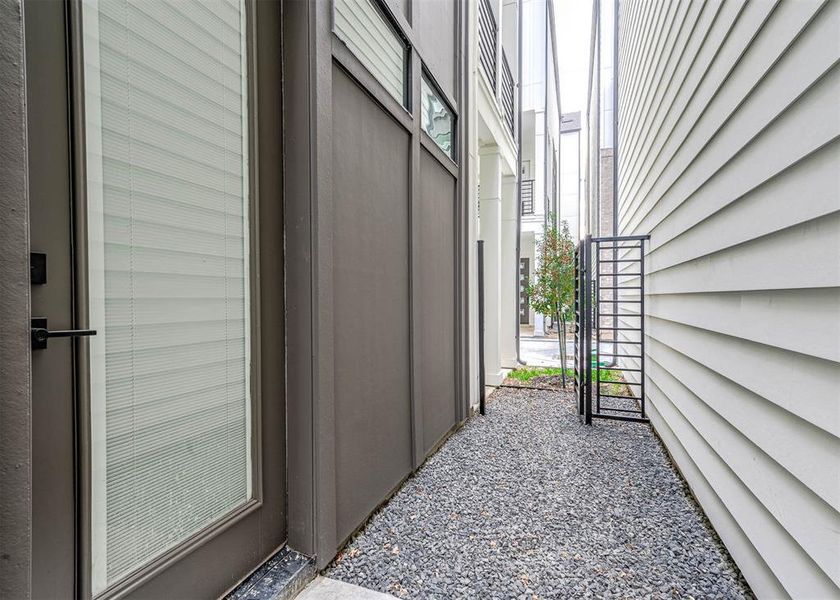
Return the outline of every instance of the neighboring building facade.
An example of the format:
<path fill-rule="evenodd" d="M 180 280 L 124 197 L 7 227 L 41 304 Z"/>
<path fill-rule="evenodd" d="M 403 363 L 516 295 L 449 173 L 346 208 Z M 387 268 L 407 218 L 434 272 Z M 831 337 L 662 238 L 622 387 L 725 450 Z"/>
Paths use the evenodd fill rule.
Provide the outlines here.
<path fill-rule="evenodd" d="M 646 287 L 646 390 L 651 422 L 746 579 L 759 597 L 831 598 L 840 596 L 840 346 L 840 147 L 840 45 L 840 2 L 699 2 L 654 4 L 640 0 L 621 0 L 619 22 L 618 232 L 622 235 L 650 234 Z M 597 165 L 598 151 L 589 151 L 589 169 Z M 589 231 L 595 236 L 597 220 L 592 218 Z"/>
<path fill-rule="evenodd" d="M 473 404 L 478 402 L 480 388 L 477 241 L 483 242 L 484 270 L 484 371 L 486 385 L 499 385 L 507 371 L 517 366 L 519 325 L 543 322 L 530 308 L 525 288 L 536 267 L 536 243 L 550 214 L 557 214 L 559 199 L 560 112 L 558 70 L 554 60 L 554 4 L 545 0 L 474 0 L 469 3 L 470 29 L 475 34 L 469 47 L 470 99 L 470 122 L 468 136 L 470 184 L 469 245 L 471 272 L 469 297 L 471 342 L 469 398 Z"/>
<path fill-rule="evenodd" d="M 559 219 L 567 223 L 573 240 L 578 240 L 581 236 L 580 209 L 581 205 L 583 184 L 581 173 L 582 142 L 581 135 L 582 122 L 580 112 L 566 113 L 561 116 L 560 159 L 560 188 Z"/>
<path fill-rule="evenodd" d="M 610 236 L 617 234 L 617 222 L 615 218 L 616 187 L 618 126 L 616 109 L 617 93 L 616 71 L 613 66 L 616 59 L 615 28 L 614 14 L 618 5 L 618 0 L 597 0 L 592 3 L 593 17 L 592 25 L 594 33 L 590 53 L 590 79 L 587 118 L 588 126 L 589 174 L 587 185 L 587 199 L 589 226 L 587 230 L 601 236 Z"/>
<path fill-rule="evenodd" d="M 470 0 L 469 5 L 471 40 L 469 48 L 470 108 L 471 114 L 468 142 L 470 172 L 469 233 L 469 246 L 471 270 L 470 306 L 472 341 L 470 397 L 474 403 L 478 401 L 479 390 L 477 240 L 483 240 L 484 246 L 484 362 L 487 384 L 501 384 L 504 369 L 513 366 L 516 360 L 516 334 L 512 317 L 515 307 L 513 295 L 517 192 L 519 179 L 517 175 L 519 127 L 519 84 L 520 62 L 519 53 L 520 7 L 518 0 Z"/>
<path fill-rule="evenodd" d="M 470 7 L 457 0 L 230 1 L 198 4 L 85 0 L 79 3 L 0 1 L 0 124 L 3 142 L 0 170 L 0 331 L 0 539 L 0 596 L 11 598 L 220 597 L 282 547 L 294 547 L 325 567 L 343 543 L 468 414 L 467 231 L 468 100 L 467 49 L 473 42 Z M 45 339 L 55 330 L 74 330 L 76 338 Z"/>
<path fill-rule="evenodd" d="M 523 69 L 521 161 L 522 193 L 520 212 L 519 275 L 517 290 L 521 290 L 533 276 L 538 264 L 537 246 L 550 219 L 559 220 L 560 180 L 560 117 L 559 70 L 555 60 L 556 43 L 553 2 L 542 0 L 523 0 L 523 52 L 528 58 Z M 536 336 L 544 335 L 545 318 L 531 309 L 524 293 L 519 293 L 519 325 L 532 325 Z"/>

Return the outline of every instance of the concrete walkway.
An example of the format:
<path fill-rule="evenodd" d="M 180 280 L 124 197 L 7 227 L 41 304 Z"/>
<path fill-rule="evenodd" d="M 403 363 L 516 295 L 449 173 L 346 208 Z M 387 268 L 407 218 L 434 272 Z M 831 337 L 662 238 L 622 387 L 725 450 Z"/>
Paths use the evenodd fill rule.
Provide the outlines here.
<path fill-rule="evenodd" d="M 527 365 L 534 366 L 550 366 L 555 367 L 560 365 L 559 352 L 559 343 L 556 338 L 544 337 L 526 337 L 524 336 L 520 338 L 520 357 Z M 574 357 L 574 347 L 573 342 L 567 342 L 567 352 L 570 357 Z"/>
<path fill-rule="evenodd" d="M 475 416 L 442 447 L 347 546 L 325 573 L 330 577 L 402 598 L 651 598 L 737 598 L 752 595 L 648 425 L 598 421 L 592 428 L 578 424 L 571 397 L 560 392 L 503 389 L 495 391 L 486 417 Z"/>
<path fill-rule="evenodd" d="M 300 594 L 296 596 L 296 600 L 397 600 L 394 596 L 377 592 L 355 585 L 324 577 L 316 577 Z"/>
<path fill-rule="evenodd" d="M 520 337 L 520 359 L 529 366 L 546 367 L 559 367 L 560 363 L 559 352 L 559 343 L 556 338 L 544 337 Z M 609 342 L 600 342 L 601 361 L 609 362 L 615 349 L 613 344 Z M 570 335 L 566 342 L 567 366 L 571 368 L 575 354 L 574 341 Z"/>

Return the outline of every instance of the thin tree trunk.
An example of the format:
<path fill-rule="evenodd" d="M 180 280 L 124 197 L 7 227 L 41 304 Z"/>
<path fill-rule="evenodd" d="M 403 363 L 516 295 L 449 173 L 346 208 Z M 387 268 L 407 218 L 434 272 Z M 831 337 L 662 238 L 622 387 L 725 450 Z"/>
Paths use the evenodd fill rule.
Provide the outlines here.
<path fill-rule="evenodd" d="M 561 319 L 559 311 L 555 315 L 555 321 L 558 325 L 558 341 L 560 345 L 561 378 L 563 388 L 566 389 L 566 378 L 565 369 L 566 365 L 565 354 L 565 319 Z"/>
<path fill-rule="evenodd" d="M 568 358 L 567 349 L 567 322 L 565 316 L 561 316 L 563 332 L 564 361 L 563 372 L 565 378 L 565 372 Z"/>

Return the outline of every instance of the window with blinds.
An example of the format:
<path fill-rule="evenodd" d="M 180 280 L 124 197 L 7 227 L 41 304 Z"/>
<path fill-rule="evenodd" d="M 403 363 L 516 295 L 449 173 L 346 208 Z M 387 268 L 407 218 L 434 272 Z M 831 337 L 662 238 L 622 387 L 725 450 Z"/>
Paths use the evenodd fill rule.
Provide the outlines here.
<path fill-rule="evenodd" d="M 373 0 L 334 0 L 333 9 L 334 30 L 336 34 L 371 73 L 400 104 L 407 106 L 406 82 L 407 78 L 407 53 L 406 46 L 391 26 L 385 19 Z"/>
<path fill-rule="evenodd" d="M 248 147 L 244 0 L 83 0 L 83 10 L 89 257 L 89 306 L 91 326 L 101 332 L 91 343 L 92 577 L 96 594 L 243 505 L 252 497 Z"/>

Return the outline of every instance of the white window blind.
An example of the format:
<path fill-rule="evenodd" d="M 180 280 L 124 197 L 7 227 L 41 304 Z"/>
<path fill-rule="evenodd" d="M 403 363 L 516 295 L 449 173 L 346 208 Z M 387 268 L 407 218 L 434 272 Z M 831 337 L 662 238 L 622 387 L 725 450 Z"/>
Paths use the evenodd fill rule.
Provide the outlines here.
<path fill-rule="evenodd" d="M 334 0 L 334 30 L 336 34 L 371 73 L 386 89 L 390 94 L 402 104 L 406 104 L 406 94 L 407 52 L 403 43 L 375 6 L 372 0 Z"/>
<path fill-rule="evenodd" d="M 83 11 L 88 202 L 89 304 L 91 324 L 99 333 L 91 343 L 92 579 L 96 594 L 231 512 L 251 498 L 251 438 L 248 153 L 244 0 L 84 0 Z"/>

